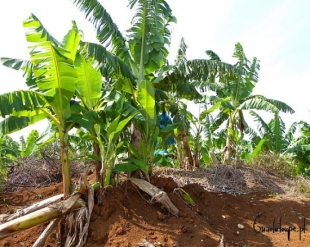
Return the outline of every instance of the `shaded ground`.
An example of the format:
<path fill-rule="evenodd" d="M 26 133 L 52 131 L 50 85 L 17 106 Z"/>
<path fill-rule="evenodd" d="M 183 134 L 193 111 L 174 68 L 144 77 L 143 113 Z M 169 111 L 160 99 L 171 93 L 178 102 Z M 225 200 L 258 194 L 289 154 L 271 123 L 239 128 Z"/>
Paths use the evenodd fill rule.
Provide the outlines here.
<path fill-rule="evenodd" d="M 202 170 L 194 172 L 170 170 L 165 169 L 158 171 L 151 179 L 151 183 L 167 192 L 171 200 L 180 211 L 178 217 L 170 215 L 158 204 L 149 204 L 150 197 L 136 188 L 129 182 L 124 182 L 118 187 L 109 187 L 105 190 L 103 204 L 95 207 L 92 215 L 87 246 L 95 247 L 108 246 L 130 247 L 137 246 L 187 246 L 218 246 L 223 236 L 223 246 L 310 246 L 310 209 L 310 199 L 297 194 L 293 181 L 257 170 L 250 170 L 246 168 L 238 168 L 217 166 L 210 170 Z M 56 184 L 48 187 L 34 190 L 24 190 L 12 193 L 6 193 L 2 195 L 0 208 L 1 213 L 14 212 L 17 208 L 29 205 L 44 198 L 60 193 L 62 188 L 61 184 Z M 43 230 L 46 224 L 22 232 L 0 241 L 0 246 L 31 246 Z M 195 206 L 188 205 L 179 195 L 172 191 L 181 185 L 195 202 Z M 282 232 L 271 231 L 259 232 L 260 227 L 279 227 L 281 217 Z M 45 246 L 57 246 L 57 236 L 54 232 L 49 238 Z M 289 235 L 286 230 L 290 226 L 292 230 Z M 253 230 L 253 222 L 256 217 L 256 223 Z"/>

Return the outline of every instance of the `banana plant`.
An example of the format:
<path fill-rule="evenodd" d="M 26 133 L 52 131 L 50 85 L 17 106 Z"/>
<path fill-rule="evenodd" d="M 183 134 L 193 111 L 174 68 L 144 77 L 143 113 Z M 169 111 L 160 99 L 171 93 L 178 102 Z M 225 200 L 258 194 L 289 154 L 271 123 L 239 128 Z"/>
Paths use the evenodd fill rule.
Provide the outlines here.
<path fill-rule="evenodd" d="M 94 159 L 96 180 L 103 186 L 110 185 L 111 178 L 115 163 L 116 158 L 118 154 L 118 150 L 123 148 L 123 141 L 118 142 L 118 139 L 122 132 L 127 127 L 127 123 L 138 113 L 136 109 L 124 102 L 126 94 L 122 94 L 118 91 L 106 85 L 107 76 L 115 78 L 119 83 L 122 79 L 125 82 L 134 78 L 130 73 L 123 69 L 123 74 L 115 69 L 106 74 L 108 65 L 106 63 L 100 64 L 99 69 L 94 68 L 94 59 L 85 55 L 85 50 L 92 46 L 92 44 L 82 42 L 80 54 L 77 55 L 75 66 L 76 65 L 78 72 L 78 79 L 76 95 L 80 102 L 77 107 L 77 114 L 72 114 L 72 118 L 79 125 L 75 127 L 82 127 L 88 131 L 89 135 L 83 136 L 93 142 L 93 157 L 100 157 Z M 117 61 L 113 55 L 101 47 L 106 58 L 120 64 L 125 68 L 121 61 Z M 102 79 L 102 74 L 104 79 Z"/>
<path fill-rule="evenodd" d="M 131 108 L 129 112 L 127 108 L 119 108 L 119 114 L 114 120 L 110 122 L 106 125 L 95 125 L 95 129 L 97 134 L 99 146 L 100 146 L 100 152 L 102 163 L 102 167 L 100 173 L 104 180 L 102 185 L 106 186 L 110 185 L 111 181 L 112 172 L 116 170 L 113 168 L 115 168 L 117 156 L 121 151 L 124 151 L 124 141 L 119 139 L 121 134 L 124 129 L 133 118 L 138 114 L 137 110 Z M 122 170 L 123 171 L 128 171 L 128 167 Z M 104 131 L 99 129 L 105 127 Z"/>
<path fill-rule="evenodd" d="M 23 25 L 26 30 L 26 38 L 29 44 L 30 61 L 25 61 L 14 59 L 2 59 L 5 65 L 14 69 L 21 69 L 25 70 L 26 78 L 26 82 L 30 90 L 18 91 L 6 94 L 0 96 L 0 110 L 3 117 L 7 117 L 1 123 L 1 132 L 8 133 L 20 129 L 38 121 L 48 118 L 57 126 L 61 149 L 61 157 L 63 180 L 63 189 L 66 196 L 71 195 L 71 186 L 70 169 L 68 153 L 68 133 L 75 123 L 70 120 L 72 112 L 70 101 L 76 92 L 78 74 L 74 64 L 78 47 L 81 37 L 75 23 L 73 22 L 72 28 L 64 38 L 62 42 L 58 42 L 55 38 L 50 35 L 36 16 L 31 14 L 29 18 L 24 21 Z"/>
<path fill-rule="evenodd" d="M 15 141 L 9 136 L 0 134 L 0 183 L 0 187 L 2 186 L 4 181 L 6 181 L 7 178 L 8 166 L 18 159 L 20 156 L 19 144 Z"/>
<path fill-rule="evenodd" d="M 92 44 L 81 42 L 81 37 L 74 21 L 73 26 L 61 43 L 51 36 L 35 16 L 31 15 L 24 25 L 31 30 L 28 36 L 28 41 L 35 44 L 31 54 L 31 61 L 25 61 L 14 59 L 3 59 L 4 65 L 16 69 L 24 69 L 27 76 L 27 84 L 32 91 L 26 91 L 14 92 L 13 94 L 3 95 L 2 99 L 3 107 L 2 115 L 9 115 L 9 117 L 2 122 L 1 129 L 7 133 L 25 127 L 42 119 L 49 118 L 57 128 L 60 141 L 61 157 L 63 172 L 64 190 L 67 195 L 70 194 L 70 170 L 68 152 L 68 133 L 74 127 L 78 128 L 83 127 L 91 133 L 91 139 L 93 142 L 93 151 L 96 156 L 100 156 L 101 151 L 99 145 L 103 134 L 99 132 L 94 128 L 103 122 L 99 119 L 103 113 L 104 93 L 102 75 L 118 78 L 118 82 L 133 80 L 134 76 L 126 69 L 126 65 L 117 59 L 113 54 L 103 50 L 103 54 L 108 61 L 114 63 L 116 68 L 107 74 L 105 74 L 109 68 L 107 63 L 94 67 L 94 60 L 85 54 L 86 47 L 91 47 Z M 102 181 L 100 174 L 104 170 L 99 166 L 100 162 L 96 161 L 96 169 L 97 181 Z M 112 143 L 116 140 L 112 138 L 111 140 L 104 140 Z M 11 106 L 7 109 L 7 102 L 10 102 Z M 105 157 L 101 161 L 102 163 L 109 158 Z M 120 71 L 116 70 L 119 66 L 123 69 Z M 14 109 L 19 101 L 21 105 Z M 107 92 L 111 88 L 105 88 Z"/>
<path fill-rule="evenodd" d="M 203 133 L 203 123 L 200 122 L 198 117 L 196 117 L 192 114 L 188 112 L 187 114 L 187 118 L 191 123 L 192 129 L 191 127 L 192 133 L 190 140 L 193 151 L 193 161 L 194 167 L 199 168 L 200 166 L 201 152 L 200 154 L 201 149 Z"/>
<path fill-rule="evenodd" d="M 296 167 L 296 174 L 310 175 L 310 161 L 309 157 L 310 153 L 310 124 L 306 122 L 302 121 L 298 122 L 293 123 L 288 132 L 287 137 L 290 141 L 290 143 L 284 153 L 288 155 L 294 162 Z M 297 133 L 297 129 L 298 131 L 300 133 Z"/>
<path fill-rule="evenodd" d="M 96 120 L 101 119 L 97 116 L 100 114 L 102 101 L 103 91 L 103 84 L 102 77 L 100 71 L 93 66 L 93 61 L 83 56 L 83 51 L 77 54 L 75 63 L 77 70 L 78 78 L 76 92 L 76 97 L 81 102 L 77 105 L 78 111 L 71 117 L 74 117 L 75 122 L 79 124 L 79 127 L 83 127 L 88 130 L 91 136 L 90 140 L 92 141 L 93 145 L 93 155 L 100 157 L 100 148 L 97 139 L 101 137 L 97 135 L 94 127 L 96 123 Z M 100 169 L 101 171 L 100 159 L 94 159 L 96 182 L 101 182 Z"/>
<path fill-rule="evenodd" d="M 101 185 L 105 187 L 111 184 L 112 174 L 114 171 L 118 155 L 124 152 L 126 144 L 124 142 L 120 137 L 127 127 L 129 122 L 140 112 L 125 101 L 125 94 L 113 90 L 106 93 L 104 96 L 98 97 L 98 101 L 92 109 L 87 109 L 87 104 L 82 106 L 81 110 L 83 113 L 83 118 L 76 120 L 78 124 L 89 132 L 85 133 L 82 138 L 85 139 L 90 140 L 94 143 L 93 147 L 98 146 L 98 153 L 93 153 L 93 158 L 99 161 L 100 166 L 96 167 L 97 180 Z M 129 169 L 123 166 L 123 171 L 119 166 L 117 172 L 126 171 Z M 99 155 L 99 159 L 95 158 Z"/>
<path fill-rule="evenodd" d="M 290 129 L 286 134 L 286 127 L 284 122 L 280 116 L 278 112 L 275 112 L 273 117 L 270 122 L 266 123 L 259 114 L 254 111 L 250 111 L 250 113 L 253 117 L 255 122 L 259 125 L 257 127 L 259 134 L 259 138 L 256 138 L 255 142 L 257 144 L 263 140 L 264 143 L 260 145 L 262 150 L 276 152 L 274 153 L 280 154 L 284 152 L 290 144 L 292 138 L 293 132 L 292 134 L 293 129 Z"/>
<path fill-rule="evenodd" d="M 25 140 L 23 136 L 20 139 L 20 155 L 21 157 L 25 157 L 29 156 L 34 153 L 39 150 L 37 149 L 39 148 L 36 142 L 39 137 L 39 134 L 37 130 L 32 130 L 29 134 L 26 140 Z"/>
<path fill-rule="evenodd" d="M 192 99 L 200 97 L 195 85 L 205 83 L 211 78 L 218 77 L 225 80 L 232 75 L 233 66 L 219 61 L 203 59 L 187 60 L 183 57 L 182 48 L 185 52 L 186 46 L 182 39 L 181 53 L 177 54 L 179 58 L 175 65 L 168 65 L 167 60 L 171 34 L 170 27 L 176 20 L 168 3 L 163 0 L 129 0 L 129 8 L 135 11 L 132 21 L 132 27 L 127 31 L 127 35 L 122 34 L 107 11 L 98 0 L 73 0 L 76 6 L 84 13 L 86 18 L 94 25 L 97 31 L 97 37 L 100 44 L 88 43 L 85 49 L 87 56 L 94 58 L 102 68 L 101 72 L 110 86 L 128 93 L 128 101 L 141 112 L 144 120 L 142 124 L 137 117 L 132 120 L 131 145 L 142 154 L 138 149 L 146 144 L 147 151 L 150 155 L 141 159 L 149 166 L 152 162 L 153 144 L 148 147 L 157 132 L 158 124 L 157 118 L 160 100 L 168 100 L 168 92 L 173 91 L 177 98 L 183 98 Z M 124 75 L 113 77 L 115 73 Z"/>
<path fill-rule="evenodd" d="M 233 56 L 237 59 L 237 63 L 233 65 L 233 75 L 229 75 L 229 77 L 217 80 L 214 79 L 212 84 L 206 84 L 214 90 L 216 94 L 209 97 L 209 104 L 213 106 L 201 113 L 201 117 L 202 119 L 208 114 L 218 111 L 215 121 L 218 129 L 226 121 L 226 144 L 222 152 L 224 163 L 229 163 L 236 150 L 235 148 L 240 144 L 244 131 L 249 127 L 242 113 L 246 110 L 256 109 L 274 113 L 279 111 L 287 113 L 294 113 L 293 109 L 285 103 L 277 100 L 267 98 L 261 95 L 253 95 L 252 93 L 255 86 L 258 81 L 259 62 L 256 57 L 250 62 L 246 57 L 243 48 L 239 42 L 235 46 L 235 50 Z M 210 57 L 210 60 L 220 61 L 220 59 L 213 51 L 207 51 L 207 53 Z"/>

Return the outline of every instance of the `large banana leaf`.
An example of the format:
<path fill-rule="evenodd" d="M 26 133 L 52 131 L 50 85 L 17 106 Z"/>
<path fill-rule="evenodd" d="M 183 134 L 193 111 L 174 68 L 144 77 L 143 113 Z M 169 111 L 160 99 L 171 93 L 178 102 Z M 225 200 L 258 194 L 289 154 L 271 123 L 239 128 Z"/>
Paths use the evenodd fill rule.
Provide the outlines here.
<path fill-rule="evenodd" d="M 161 72 L 154 81 L 154 86 L 159 89 L 167 91 L 171 90 L 172 87 L 176 89 L 177 94 L 178 92 L 179 97 L 183 97 L 191 100 L 194 99 L 200 98 L 201 96 L 196 88 L 204 89 L 208 85 L 216 79 L 221 82 L 225 82 L 233 80 L 236 76 L 235 69 L 232 65 L 219 61 L 202 59 L 188 60 L 188 61 L 183 59 L 178 61 L 177 65 L 170 67 L 169 71 L 161 71 Z"/>
<path fill-rule="evenodd" d="M 29 117 L 21 117 L 11 116 L 7 117 L 3 120 L 0 123 L 0 133 L 5 134 L 9 134 L 22 129 L 37 122 L 47 118 L 47 116 L 45 113 L 43 113 Z"/>
<path fill-rule="evenodd" d="M 131 84 L 135 86 L 137 77 L 132 73 L 131 67 L 130 67 L 118 57 L 112 53 L 107 50 L 106 48 L 101 45 L 89 42 L 81 42 L 81 46 L 82 52 L 86 57 L 86 58 L 90 57 L 94 59 L 98 64 L 101 69 L 99 69 L 103 72 L 102 75 L 108 78 L 112 76 L 116 77 L 119 76 L 129 79 Z"/>
<path fill-rule="evenodd" d="M 230 86 L 231 87 L 230 92 L 233 96 L 236 105 L 244 99 L 251 95 L 254 88 L 258 80 L 258 72 L 260 68 L 259 61 L 255 57 L 251 63 L 245 55 L 243 48 L 239 42 L 235 46 L 233 57 L 237 57 L 237 62 L 234 66 L 236 71 L 236 78 Z"/>
<path fill-rule="evenodd" d="M 188 46 L 185 43 L 184 38 L 182 38 L 180 42 L 178 52 L 177 57 L 175 61 L 176 66 L 177 65 L 182 62 L 183 62 L 183 63 L 187 61 L 186 56 L 186 51 Z"/>
<path fill-rule="evenodd" d="M 253 89 L 255 85 L 258 81 L 258 72 L 260 68 L 260 65 L 258 60 L 256 59 L 258 58 L 254 58 L 245 76 L 245 81 L 248 87 L 251 89 Z M 252 90 L 250 91 L 252 94 Z"/>
<path fill-rule="evenodd" d="M 268 124 L 268 123 L 265 122 L 260 115 L 256 113 L 257 112 L 251 110 L 249 113 L 253 116 L 255 123 L 256 121 L 258 125 L 257 127 L 259 132 L 262 137 L 266 134 L 268 134 L 272 133 L 272 132 Z"/>
<path fill-rule="evenodd" d="M 72 60 L 77 52 L 77 44 L 81 38 L 74 22 L 73 27 L 66 36 L 64 40 L 64 48 L 48 35 L 40 21 L 32 14 L 24 23 L 24 27 L 26 28 L 26 40 L 32 44 L 30 52 L 31 61 L 34 66 L 33 68 L 33 72 L 36 78 L 36 82 L 38 89 L 48 96 L 50 96 L 54 99 L 53 103 L 55 112 L 58 116 L 70 117 L 69 102 L 75 92 L 77 81 L 77 71 L 76 71 Z"/>
<path fill-rule="evenodd" d="M 281 118 L 280 117 L 278 113 L 276 113 L 275 112 L 274 117 L 269 124 L 270 128 L 272 131 L 272 142 L 274 151 L 280 153 L 283 149 L 288 144 L 285 139 L 285 124 Z"/>
<path fill-rule="evenodd" d="M 285 103 L 277 100 L 269 99 L 261 95 L 252 95 L 254 96 L 250 96 L 238 107 L 241 109 L 251 109 L 262 110 L 272 112 L 276 112 L 281 111 L 285 113 L 294 113 L 295 111 L 289 106 Z"/>
<path fill-rule="evenodd" d="M 75 63 L 78 72 L 78 76 L 77 91 L 85 106 L 89 109 L 93 109 L 99 99 L 101 94 L 102 84 L 102 80 L 100 72 L 94 68 L 92 64 L 89 60 L 85 60 L 82 56 L 78 56 Z"/>
<path fill-rule="evenodd" d="M 130 50 L 135 62 L 139 64 L 139 83 L 144 79 L 144 73 L 147 74 L 151 73 L 157 70 L 165 64 L 165 60 L 168 55 L 167 45 L 170 45 L 170 36 L 169 23 L 177 21 L 173 15 L 169 5 L 163 0 L 129 0 L 129 6 L 131 9 L 135 8 L 135 14 L 132 21 L 133 26 L 129 30 L 129 44 Z"/>
<path fill-rule="evenodd" d="M 71 61 L 69 62 L 74 63 L 77 52 L 81 39 L 81 37 L 77 26 L 75 22 L 76 21 L 72 21 L 72 29 L 70 30 L 69 31 L 64 38 L 62 43 L 65 50 L 64 55 L 67 58 L 71 60 Z"/>
<path fill-rule="evenodd" d="M 24 90 L 18 90 L 20 91 L 16 91 L 0 95 L 0 113 L 3 118 L 14 113 L 16 114 L 17 113 L 21 111 L 34 111 L 42 108 L 47 106 L 48 104 L 45 96 L 37 92 L 30 91 Z"/>
<path fill-rule="evenodd" d="M 28 19 L 23 22 L 23 26 L 27 29 L 26 35 L 28 43 L 29 42 L 41 42 L 50 41 L 57 46 L 61 46 L 61 43 L 54 38 L 44 27 L 38 18 L 33 14 L 31 14 Z"/>
<path fill-rule="evenodd" d="M 209 56 L 210 60 L 221 61 L 220 57 L 214 52 L 212 50 L 208 50 L 207 49 L 206 54 Z"/>
<path fill-rule="evenodd" d="M 144 80 L 139 86 L 138 97 L 138 101 L 147 115 L 147 121 L 151 121 L 148 123 L 151 124 L 156 120 L 155 115 L 155 91 L 153 85 L 150 81 Z"/>
<path fill-rule="evenodd" d="M 75 92 L 77 80 L 77 75 L 76 71 L 71 64 L 67 58 L 61 55 L 57 47 L 54 47 L 51 42 L 47 41 L 42 43 L 38 46 L 34 46 L 30 54 L 32 63 L 35 65 L 34 69 L 34 73 L 37 79 L 37 84 L 39 89 L 45 93 L 46 95 L 54 97 L 58 91 L 60 96 L 63 95 L 65 96 L 67 100 L 71 98 Z"/>
<path fill-rule="evenodd" d="M 23 70 L 24 72 L 24 76 L 26 76 L 26 83 L 30 90 L 31 89 L 37 89 L 37 87 L 34 75 L 33 74 L 33 65 L 31 62 L 31 61 L 19 59 L 7 58 L 4 57 L 0 59 L 3 65 L 9 68 L 17 70 Z"/>
<path fill-rule="evenodd" d="M 297 121 L 296 123 L 295 121 L 288 129 L 286 135 L 285 133 L 285 138 L 290 142 L 292 142 L 294 138 L 294 133 L 295 135 L 298 125 Z"/>
<path fill-rule="evenodd" d="M 18 70 L 22 69 L 26 71 L 27 69 L 28 68 L 32 66 L 31 62 L 27 60 L 17 59 L 2 57 L 1 60 L 2 64 L 7 67 L 10 68 L 17 70 Z"/>
<path fill-rule="evenodd" d="M 98 0 L 73 0 L 77 7 L 84 13 L 86 18 L 95 26 L 97 33 L 97 37 L 100 42 L 105 45 L 112 45 L 112 50 L 116 55 L 122 59 L 127 62 L 131 60 L 130 55 L 126 46 L 126 40 L 121 33 L 109 14 L 106 10 L 100 3 Z"/>
<path fill-rule="evenodd" d="M 1 116 L 5 119 L 0 122 L 0 132 L 4 134 L 8 134 L 21 129 L 39 121 L 47 117 L 46 111 L 42 111 L 49 105 L 45 96 L 37 92 L 24 90 L 20 90 L 0 95 L 0 110 Z"/>

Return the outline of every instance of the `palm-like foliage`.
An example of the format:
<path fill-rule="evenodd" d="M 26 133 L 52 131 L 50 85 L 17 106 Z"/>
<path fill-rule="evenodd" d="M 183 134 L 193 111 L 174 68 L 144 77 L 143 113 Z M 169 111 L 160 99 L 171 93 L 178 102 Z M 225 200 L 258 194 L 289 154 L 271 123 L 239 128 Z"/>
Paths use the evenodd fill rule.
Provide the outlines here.
<path fill-rule="evenodd" d="M 10 137 L 6 135 L 2 135 L 1 133 L 0 138 L 0 158 L 1 164 L 0 168 L 1 180 L 3 179 L 2 176 L 6 174 L 6 166 L 14 161 L 19 157 L 20 153 L 19 146 L 17 142 L 15 141 Z"/>
<path fill-rule="evenodd" d="M 17 160 L 20 154 L 19 146 L 17 142 L 16 142 L 10 137 L 9 136 L 0 134 L 0 188 L 2 188 L 6 181 L 9 168 L 9 167 L 13 162 Z"/>
<path fill-rule="evenodd" d="M 253 90 L 258 80 L 259 63 L 257 59 L 255 58 L 250 62 L 246 57 L 242 47 L 239 43 L 236 44 L 233 56 L 237 59 L 237 63 L 233 65 L 233 75 L 229 74 L 229 77 L 223 80 L 214 78 L 214 83 L 210 87 L 215 90 L 216 95 L 209 98 L 209 103 L 213 106 L 202 113 L 200 118 L 204 118 L 208 114 L 217 110 L 219 110 L 219 114 L 215 117 L 218 128 L 225 122 L 227 127 L 227 136 L 226 145 L 223 151 L 224 162 L 230 162 L 231 157 L 235 148 L 238 144 L 238 140 L 241 140 L 244 132 L 248 126 L 244 117 L 243 111 L 252 109 L 268 111 L 269 112 L 277 112 L 279 111 L 293 113 L 293 109 L 283 102 L 267 98 L 261 95 L 252 95 Z M 208 51 L 211 61 L 220 61 L 219 57 L 214 52 Z M 274 127 L 278 126 L 276 123 Z"/>
<path fill-rule="evenodd" d="M 283 153 L 287 148 L 291 141 L 295 130 L 294 125 L 286 132 L 286 127 L 284 122 L 280 116 L 278 112 L 275 112 L 273 117 L 270 122 L 266 123 L 260 115 L 254 111 L 250 111 L 250 114 L 253 116 L 254 120 L 258 125 L 257 130 L 258 128 L 259 135 L 253 135 L 251 138 L 255 144 L 253 145 L 258 145 L 264 139 L 264 143 L 260 147 L 261 151 L 270 151 L 279 154 Z"/>
<path fill-rule="evenodd" d="M 156 117 L 159 106 L 156 106 L 156 101 L 165 100 L 169 98 L 168 92 L 173 92 L 172 97 L 193 99 L 201 97 L 195 87 L 198 85 L 207 84 L 213 78 L 219 78 L 224 81 L 233 76 L 233 66 L 216 60 L 203 60 L 203 59 L 187 61 L 185 58 L 186 45 L 182 39 L 177 61 L 175 65 L 171 66 L 167 64 L 168 48 L 170 41 L 170 25 L 176 20 L 167 2 L 163 0 L 129 0 L 129 7 L 135 11 L 132 21 L 132 27 L 127 31 L 126 36 L 122 34 L 104 7 L 100 4 L 98 0 L 73 0 L 77 7 L 84 13 L 86 18 L 95 26 L 99 42 L 103 45 L 87 44 L 86 55 L 95 58 L 102 67 L 101 71 L 103 75 L 107 77 L 112 74 L 107 80 L 117 89 L 122 90 L 130 94 L 132 99 L 131 103 L 139 108 L 145 121 L 134 121 L 134 129 L 133 140 L 138 140 L 145 139 L 147 144 L 151 142 L 147 140 L 153 139 L 157 123 Z M 115 71 L 122 71 L 122 77 L 114 76 Z M 150 149 L 148 153 L 153 153 Z"/>
<path fill-rule="evenodd" d="M 47 115 L 43 110 L 49 105 L 47 100 L 42 93 L 25 90 L 21 90 L 1 95 L 0 100 L 0 108 L 1 116 L 5 119 L 0 122 L 0 131 L 4 134 L 8 134 L 44 119 Z"/>
<path fill-rule="evenodd" d="M 176 20 L 169 6 L 166 1 L 142 0 L 133 0 L 129 1 L 129 8 L 136 10 L 132 22 L 132 26 L 128 31 L 126 36 L 121 33 L 104 7 L 96 0 L 76 0 L 73 1 L 91 23 L 96 27 L 98 39 L 105 47 L 93 44 L 88 44 L 87 54 L 95 58 L 99 64 L 104 64 L 113 69 L 121 69 L 136 77 L 138 86 L 144 80 L 153 82 L 153 86 L 157 89 L 156 93 L 166 92 L 172 90 L 178 94 L 178 97 L 193 97 L 193 92 L 198 97 L 200 97 L 194 86 L 197 85 L 207 84 L 213 78 L 218 77 L 224 82 L 233 75 L 233 66 L 220 61 L 199 59 L 187 61 L 184 57 L 186 48 L 184 41 L 182 40 L 178 55 L 179 58 L 174 66 L 171 66 L 166 63 L 170 41 L 170 32 L 169 25 Z M 124 91 L 133 93 L 132 89 L 136 85 L 129 85 L 123 81 L 123 83 L 116 82 L 118 88 L 126 89 Z M 112 55 L 107 57 L 107 49 Z M 131 68 L 131 73 L 126 69 Z M 113 60 L 108 58 L 114 56 Z"/>
<path fill-rule="evenodd" d="M 79 69 L 75 66 L 81 64 L 75 64 L 77 52 L 81 37 L 75 23 L 73 22 L 72 28 L 63 39 L 63 42 L 59 42 L 49 34 L 37 17 L 32 14 L 24 23 L 26 31 L 26 37 L 29 44 L 30 61 L 24 61 L 9 59 L 4 59 L 4 64 L 15 69 L 24 69 L 26 76 L 26 83 L 32 91 L 19 91 L 0 96 L 0 105 L 1 114 L 6 117 L 1 124 L 2 128 L 1 130 L 5 133 L 20 129 L 44 118 L 49 118 L 58 129 L 61 147 L 61 156 L 64 185 L 64 193 L 68 196 L 71 192 L 70 171 L 68 153 L 68 132 L 74 125 L 74 114 L 76 110 L 71 104 L 71 100 L 74 95 L 77 88 Z"/>
<path fill-rule="evenodd" d="M 296 163 L 296 173 L 299 174 L 303 174 L 310 175 L 310 158 L 309 160 L 310 154 L 310 124 L 303 121 L 298 122 L 300 123 L 294 123 L 290 129 L 292 134 L 287 135 L 291 140 L 290 144 L 285 152 L 287 154 L 291 156 L 292 158 Z M 293 137 L 293 132 L 294 134 L 297 130 L 298 128 L 299 130 L 299 135 L 295 137 Z"/>
<path fill-rule="evenodd" d="M 135 14 L 132 20 L 132 28 L 129 29 L 127 34 L 128 38 L 121 33 L 104 7 L 96 0 L 75 0 L 74 2 L 77 6 L 94 25 L 97 31 L 98 41 L 106 47 L 122 61 L 132 68 L 131 69 L 140 82 L 144 79 L 144 75 L 155 71 L 163 65 L 168 54 L 166 45 L 170 43 L 170 32 L 168 27 L 171 22 L 176 21 L 172 14 L 169 5 L 164 1 L 156 1 L 152 0 L 144 1 L 129 1 L 129 7 L 135 10 Z"/>

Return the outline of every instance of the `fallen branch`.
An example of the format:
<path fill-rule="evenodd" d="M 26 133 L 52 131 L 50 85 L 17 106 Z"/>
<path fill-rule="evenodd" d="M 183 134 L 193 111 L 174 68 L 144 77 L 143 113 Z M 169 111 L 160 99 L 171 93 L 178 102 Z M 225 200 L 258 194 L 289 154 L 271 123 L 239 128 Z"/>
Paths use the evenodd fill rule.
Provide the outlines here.
<path fill-rule="evenodd" d="M 40 236 L 33 245 L 32 247 L 43 247 L 45 242 L 47 238 L 57 225 L 60 220 L 60 218 L 55 218 L 57 219 L 52 220 L 46 228 L 41 234 Z"/>
<path fill-rule="evenodd" d="M 80 197 L 80 193 L 74 193 L 71 197 L 64 201 L 57 203 L 20 217 L 7 222 L 0 225 L 0 239 L 2 239 L 21 231 L 32 227 L 42 223 L 48 221 L 52 220 L 66 213 L 78 208 L 86 206 L 86 203 Z"/>
<path fill-rule="evenodd" d="M 35 211 L 39 209 L 43 208 L 57 201 L 63 197 L 63 194 L 61 194 L 49 198 L 39 202 L 35 203 L 32 205 L 26 208 L 20 209 L 17 210 L 16 213 L 0 218 L 0 223 L 9 221 L 17 218 Z"/>
<path fill-rule="evenodd" d="M 132 178 L 128 179 L 142 190 L 151 196 L 151 202 L 155 202 L 155 201 L 160 203 L 166 208 L 167 208 L 170 213 L 176 216 L 177 216 L 179 211 L 173 204 L 168 197 L 166 192 L 162 191 L 153 185 L 146 181 L 142 179 Z"/>

